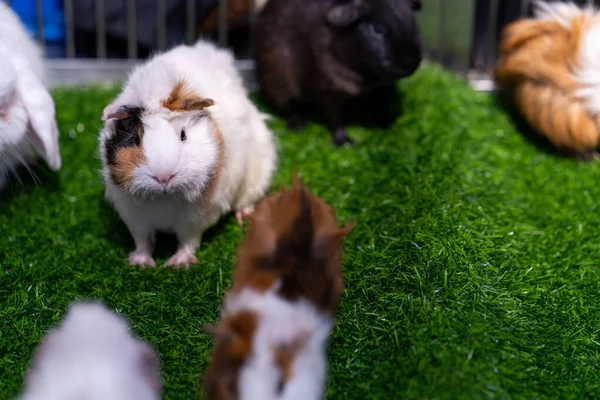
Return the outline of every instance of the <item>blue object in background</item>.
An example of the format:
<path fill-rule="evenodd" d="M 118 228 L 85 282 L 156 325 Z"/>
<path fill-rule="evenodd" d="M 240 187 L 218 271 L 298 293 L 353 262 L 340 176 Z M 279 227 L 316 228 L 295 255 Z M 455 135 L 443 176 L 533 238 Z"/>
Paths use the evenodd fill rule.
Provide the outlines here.
<path fill-rule="evenodd" d="M 65 30 L 65 24 L 63 4 L 62 0 L 42 0 L 43 34 L 46 51 L 46 57 L 51 58 L 60 58 L 65 57 L 65 39 L 66 35 Z M 38 28 L 36 4 L 36 0 L 20 0 L 11 2 L 11 6 L 16 13 L 24 23 L 32 37 L 37 40 L 38 36 Z"/>

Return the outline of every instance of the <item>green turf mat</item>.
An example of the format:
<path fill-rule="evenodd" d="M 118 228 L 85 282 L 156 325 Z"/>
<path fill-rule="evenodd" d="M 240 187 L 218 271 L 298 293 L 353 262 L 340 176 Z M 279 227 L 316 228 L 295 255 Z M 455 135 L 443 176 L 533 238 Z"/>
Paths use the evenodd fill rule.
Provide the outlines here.
<path fill-rule="evenodd" d="M 598 393 L 600 350 L 600 237 L 600 163 L 586 164 L 553 155 L 531 143 L 491 95 L 473 92 L 464 82 L 435 66 L 427 66 L 398 86 L 404 95 L 404 113 L 388 131 L 350 125 L 348 133 L 358 141 L 354 148 L 334 149 L 327 128 L 312 121 L 301 134 L 290 133 L 279 118 L 270 123 L 277 135 L 281 161 L 273 188 L 289 183 L 296 167 L 309 188 L 336 208 L 341 223 L 356 219 L 357 225 L 345 244 L 345 279 L 347 283 L 330 349 L 330 380 L 328 399 L 584 398 Z M 64 167 L 58 176 L 38 167 L 38 184 L 23 174 L 23 183 L 14 180 L 0 201 L 0 398 L 9 398 L 18 392 L 33 349 L 49 328 L 59 322 L 68 303 L 77 299 L 99 298 L 128 317 L 136 333 L 156 347 L 160 355 L 167 399 L 190 399 L 199 396 L 198 378 L 206 365 L 212 343 L 200 325 L 217 319 L 221 297 L 229 285 L 236 247 L 243 234 L 231 215 L 207 234 L 198 255 L 201 263 L 187 272 L 162 268 L 142 271 L 126 264 L 126 254 L 134 246 L 125 227 L 104 200 L 96 146 L 101 111 L 117 90 L 88 88 L 55 91 Z M 174 240 L 168 240 L 158 249 L 157 262 L 161 263 L 175 250 Z"/>

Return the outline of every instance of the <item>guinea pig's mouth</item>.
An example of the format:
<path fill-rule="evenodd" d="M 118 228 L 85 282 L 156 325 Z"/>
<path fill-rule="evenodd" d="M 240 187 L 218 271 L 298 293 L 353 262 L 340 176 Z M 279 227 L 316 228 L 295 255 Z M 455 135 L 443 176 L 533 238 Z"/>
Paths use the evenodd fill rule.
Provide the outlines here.
<path fill-rule="evenodd" d="M 145 197 L 150 200 L 169 199 L 177 200 L 185 203 L 197 201 L 197 199 L 201 197 L 201 193 L 198 193 L 195 188 L 179 184 L 170 184 L 166 185 L 154 185 L 151 189 L 146 191 Z"/>

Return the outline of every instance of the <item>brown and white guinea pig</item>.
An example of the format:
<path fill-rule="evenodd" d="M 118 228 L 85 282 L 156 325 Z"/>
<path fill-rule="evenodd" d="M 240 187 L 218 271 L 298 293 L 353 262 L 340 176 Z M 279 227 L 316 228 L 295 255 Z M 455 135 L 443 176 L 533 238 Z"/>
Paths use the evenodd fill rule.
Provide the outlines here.
<path fill-rule="evenodd" d="M 54 400 L 77 399 L 100 400 L 159 400 L 162 385 L 159 369 L 159 360 L 154 350 L 146 343 L 132 336 L 129 325 L 126 320 L 108 309 L 104 304 L 97 302 L 80 302 L 71 304 L 63 321 L 45 337 L 35 352 L 32 363 L 26 377 L 25 387 L 20 400 Z"/>
<path fill-rule="evenodd" d="M 299 116 L 294 114 L 294 106 L 300 102 L 315 103 L 324 108 L 331 126 L 333 142 L 338 146 L 351 141 L 344 129 L 344 109 L 349 100 L 373 90 L 385 88 L 394 90 L 396 79 L 410 75 L 419 67 L 421 60 L 420 36 L 413 12 L 421 7 L 420 1 L 412 0 L 270 0 L 265 6 L 258 19 L 255 35 L 255 46 L 258 82 L 262 93 L 267 101 L 287 118 L 291 128 Z"/>
<path fill-rule="evenodd" d="M 499 59 L 495 72 L 495 77 L 500 86 L 509 90 L 512 94 L 518 110 L 532 127 L 547 138 L 558 149 L 585 159 L 596 158 L 600 137 L 600 58 L 600 14 L 592 8 L 581 8 L 571 3 L 537 1 L 534 10 L 534 18 L 520 20 L 509 25 L 503 30 Z"/>
<path fill-rule="evenodd" d="M 333 209 L 321 199 L 309 193 L 296 176 L 291 190 L 282 190 L 259 203 L 254 213 L 248 217 L 250 225 L 245 240 L 238 249 L 238 260 L 233 276 L 233 286 L 224 299 L 219 324 L 205 328 L 214 338 L 215 346 L 211 363 L 204 379 L 209 399 L 271 400 L 280 399 L 315 400 L 323 397 L 326 379 L 326 350 L 336 308 L 344 288 L 342 273 L 342 238 L 350 233 L 352 225 L 338 229 Z"/>
<path fill-rule="evenodd" d="M 132 234 L 137 249 L 129 255 L 129 264 L 156 266 L 152 255 L 156 231 L 175 232 L 179 243 L 178 250 L 164 265 L 179 266 L 197 262 L 196 254 L 203 232 L 230 211 L 235 210 L 239 221 L 243 212 L 251 212 L 254 204 L 266 194 L 276 165 L 276 150 L 273 136 L 265 122 L 266 118 L 249 99 L 231 53 L 201 40 L 193 46 L 179 46 L 155 57 L 133 70 L 121 93 L 104 111 L 105 126 L 100 133 L 100 150 L 106 187 L 106 198 L 113 204 Z"/>

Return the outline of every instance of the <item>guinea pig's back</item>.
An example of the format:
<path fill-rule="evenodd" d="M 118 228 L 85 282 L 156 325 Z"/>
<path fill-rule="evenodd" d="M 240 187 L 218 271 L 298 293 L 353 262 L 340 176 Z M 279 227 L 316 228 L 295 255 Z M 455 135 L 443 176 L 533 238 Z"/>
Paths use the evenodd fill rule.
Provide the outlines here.
<path fill-rule="evenodd" d="M 323 10 L 328 1 L 303 0 L 270 0 L 265 6 L 257 21 L 254 37 L 254 46 L 257 76 L 261 91 L 267 96 L 268 100 L 279 106 L 283 105 L 291 99 L 301 96 L 303 82 L 312 69 L 313 57 L 311 44 L 314 40 L 318 40 L 324 21 Z"/>

